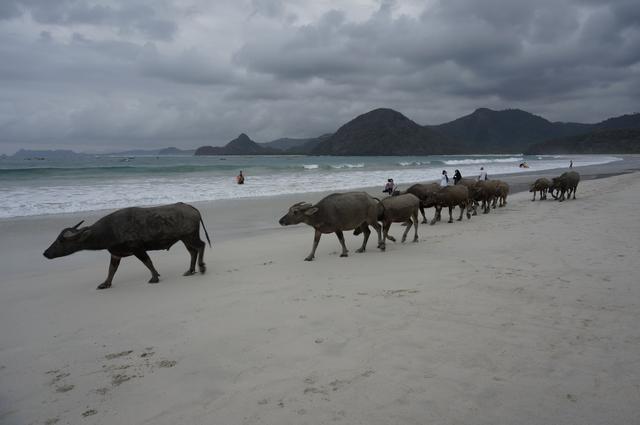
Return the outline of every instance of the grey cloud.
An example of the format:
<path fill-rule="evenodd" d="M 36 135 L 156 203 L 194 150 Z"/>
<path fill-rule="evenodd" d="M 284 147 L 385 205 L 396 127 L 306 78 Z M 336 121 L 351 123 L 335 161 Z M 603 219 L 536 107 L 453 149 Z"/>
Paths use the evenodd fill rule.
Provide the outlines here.
<path fill-rule="evenodd" d="M 232 84 L 234 76 L 231 69 L 227 66 L 216 63 L 195 49 L 186 50 L 174 56 L 168 56 L 160 54 L 154 47 L 147 47 L 144 51 L 139 64 L 141 72 L 144 75 L 184 84 L 208 85 L 219 84 Z"/>
<path fill-rule="evenodd" d="M 177 30 L 177 25 L 171 20 L 158 16 L 152 2 L 148 4 L 125 1 L 116 5 L 94 4 L 88 1 L 64 0 L 6 0 L 9 2 L 0 8 L 0 18 L 12 18 L 24 13 L 29 13 L 36 22 L 64 26 L 81 24 L 88 25 L 112 27 L 123 33 L 137 31 L 151 38 L 168 41 L 173 38 Z"/>
<path fill-rule="evenodd" d="M 519 107 L 555 120 L 595 121 L 611 116 L 640 110 L 640 19 L 640 4 L 636 1 L 574 0 L 506 1 L 443 0 L 427 3 L 420 11 L 403 7 L 403 1 L 381 1 L 364 16 L 365 2 L 352 3 L 329 0 L 310 5 L 301 0 L 191 1 L 186 6 L 177 1 L 4 0 L 0 5 L 0 152 L 20 144 L 91 147 L 103 151 L 107 146 L 134 147 L 173 145 L 185 147 L 225 143 L 243 131 L 259 142 L 282 136 L 308 137 L 331 131 L 352 117 L 377 107 L 390 107 L 401 111 L 417 122 L 435 124 L 460 116 L 480 106 L 496 108 Z"/>

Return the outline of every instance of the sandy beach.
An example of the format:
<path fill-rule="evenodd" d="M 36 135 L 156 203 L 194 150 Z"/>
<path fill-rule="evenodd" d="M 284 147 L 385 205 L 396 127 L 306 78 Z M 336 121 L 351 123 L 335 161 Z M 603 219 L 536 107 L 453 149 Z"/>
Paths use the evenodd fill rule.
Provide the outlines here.
<path fill-rule="evenodd" d="M 462 222 L 419 226 L 420 243 L 388 244 L 386 253 L 378 251 L 372 238 L 366 253 L 355 254 L 361 238 L 348 235 L 349 258 L 339 258 L 339 245 L 335 235 L 323 235 L 314 262 L 303 262 L 311 247 L 313 231 L 307 226 L 277 228 L 277 219 L 297 200 L 318 201 L 321 194 L 198 204 L 215 245 L 206 251 L 207 274 L 183 278 L 189 255 L 180 243 L 167 252 L 149 253 L 162 276 L 159 285 L 148 285 L 148 270 L 135 258 L 124 259 L 109 291 L 94 290 L 107 274 L 107 252 L 84 252 L 50 262 L 41 254 L 63 228 L 85 218 L 89 224 L 101 213 L 0 220 L 0 424 L 236 424 L 632 424 L 640 418 L 640 288 L 638 284 L 640 249 L 640 172 L 582 181 L 575 200 L 531 202 L 527 191 L 510 196 L 507 206 Z M 626 172 L 637 166 L 637 157 L 628 163 L 602 166 L 583 173 L 595 177 Z M 536 178 L 531 174 L 509 177 L 516 189 Z M 399 237 L 402 228 L 395 224 L 390 232 Z"/>

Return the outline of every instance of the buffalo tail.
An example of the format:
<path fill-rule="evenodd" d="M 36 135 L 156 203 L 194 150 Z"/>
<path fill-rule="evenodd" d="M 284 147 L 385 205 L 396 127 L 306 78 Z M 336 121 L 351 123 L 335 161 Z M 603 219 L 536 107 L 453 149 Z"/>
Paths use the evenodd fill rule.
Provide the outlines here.
<path fill-rule="evenodd" d="M 202 225 L 203 229 L 205 233 L 205 235 L 210 247 L 212 247 L 210 239 L 207 231 L 202 218 L 200 215 L 200 221 Z"/>

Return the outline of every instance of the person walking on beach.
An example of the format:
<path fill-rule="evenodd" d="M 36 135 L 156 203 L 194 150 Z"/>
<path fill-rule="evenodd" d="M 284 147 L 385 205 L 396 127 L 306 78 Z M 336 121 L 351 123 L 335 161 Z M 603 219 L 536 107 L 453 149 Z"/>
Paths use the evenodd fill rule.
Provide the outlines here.
<path fill-rule="evenodd" d="M 390 195 L 392 195 L 394 191 L 395 191 L 397 186 L 395 184 L 392 178 L 389 178 L 384 188 L 383 193 L 387 193 Z"/>
<path fill-rule="evenodd" d="M 457 168 L 454 173 L 453 179 L 454 181 L 454 185 L 457 185 L 462 178 L 460 171 Z"/>
<path fill-rule="evenodd" d="M 569 168 L 571 169 L 573 166 L 573 160 L 570 160 Z"/>
<path fill-rule="evenodd" d="M 441 179 L 440 184 L 441 187 L 446 187 L 448 184 L 449 180 L 446 170 L 443 170 Z"/>
<path fill-rule="evenodd" d="M 480 174 L 477 179 L 477 181 L 483 181 L 488 180 L 488 176 L 486 172 L 485 170 L 484 172 L 484 167 L 481 167 L 480 170 Z"/>
<path fill-rule="evenodd" d="M 242 170 L 241 170 L 236 178 L 237 184 L 241 185 L 244 184 L 245 178 L 243 174 Z"/>

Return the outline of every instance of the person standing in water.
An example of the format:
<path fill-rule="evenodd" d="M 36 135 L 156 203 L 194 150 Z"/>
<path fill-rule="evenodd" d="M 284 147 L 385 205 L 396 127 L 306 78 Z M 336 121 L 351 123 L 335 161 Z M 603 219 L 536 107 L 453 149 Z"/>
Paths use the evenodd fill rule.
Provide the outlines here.
<path fill-rule="evenodd" d="M 573 160 L 570 160 L 569 168 L 571 168 L 569 169 L 573 168 Z"/>
<path fill-rule="evenodd" d="M 236 178 L 237 184 L 241 184 L 240 185 L 244 184 L 245 178 L 243 174 L 242 170 L 241 170 Z"/>

